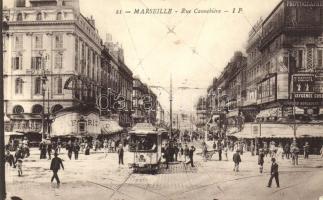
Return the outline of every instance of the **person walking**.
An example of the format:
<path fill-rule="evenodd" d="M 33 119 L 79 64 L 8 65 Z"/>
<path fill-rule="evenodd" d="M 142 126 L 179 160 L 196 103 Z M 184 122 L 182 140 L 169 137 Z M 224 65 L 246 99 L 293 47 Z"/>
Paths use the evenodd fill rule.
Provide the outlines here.
<path fill-rule="evenodd" d="M 213 143 L 213 150 L 216 150 L 217 146 L 215 140 Z"/>
<path fill-rule="evenodd" d="M 304 146 L 304 159 L 308 159 L 309 157 L 309 149 L 310 147 L 308 142 L 306 142 Z"/>
<path fill-rule="evenodd" d="M 55 152 L 54 155 L 54 157 L 51 162 L 50 169 L 51 170 L 53 171 L 53 175 L 51 179 L 51 183 L 52 181 L 53 183 L 54 177 L 58 185 L 60 184 L 60 180 L 58 176 L 58 172 L 60 169 L 61 166 L 64 171 L 64 166 L 61 158 L 59 158 L 57 152 Z"/>
<path fill-rule="evenodd" d="M 225 154 L 226 161 L 228 161 L 228 146 L 226 145 L 223 150 L 224 152 L 224 156 Z"/>
<path fill-rule="evenodd" d="M 18 158 L 16 166 L 17 166 L 18 174 L 19 177 L 22 176 L 22 165 L 23 161 L 22 158 Z"/>
<path fill-rule="evenodd" d="M 219 161 L 223 160 L 222 159 L 222 143 L 220 143 L 222 142 L 218 143 L 218 149 Z"/>
<path fill-rule="evenodd" d="M 80 146 L 78 142 L 76 140 L 73 146 L 73 150 L 75 158 L 75 160 L 78 160 L 79 150 L 80 152 Z"/>
<path fill-rule="evenodd" d="M 8 164 L 9 162 L 10 167 L 15 167 L 15 161 L 14 157 L 10 152 L 9 150 L 6 151 L 5 160 Z"/>
<path fill-rule="evenodd" d="M 189 164 L 190 162 L 191 166 L 191 167 L 195 167 L 194 164 L 193 157 L 195 150 L 196 150 L 194 146 L 190 146 L 192 147 L 189 149 L 189 157 L 190 161 L 186 164 Z"/>
<path fill-rule="evenodd" d="M 284 148 L 284 152 L 286 159 L 289 159 L 290 157 L 290 147 L 289 143 L 286 143 L 285 147 Z"/>
<path fill-rule="evenodd" d="M 165 144 L 164 155 L 166 165 L 166 169 L 170 168 L 169 167 L 169 163 L 170 151 L 169 144 L 167 143 Z"/>
<path fill-rule="evenodd" d="M 117 151 L 119 160 L 119 166 L 120 164 L 124 165 L 123 161 L 124 151 L 122 144 L 119 144 L 119 147 Z"/>
<path fill-rule="evenodd" d="M 51 160 L 51 155 L 53 147 L 51 142 L 50 139 L 47 145 L 47 153 L 49 158 L 47 159 L 50 160 Z"/>
<path fill-rule="evenodd" d="M 46 148 L 47 148 L 44 139 L 39 145 L 40 155 L 40 159 L 46 159 Z"/>
<path fill-rule="evenodd" d="M 259 169 L 260 173 L 263 173 L 263 169 L 264 159 L 265 155 L 263 149 L 261 149 L 259 150 L 258 161 Z"/>
<path fill-rule="evenodd" d="M 66 149 L 68 152 L 68 157 L 71 161 L 73 150 L 73 145 L 71 140 L 69 140 L 68 145 L 67 143 Z"/>
<path fill-rule="evenodd" d="M 185 144 L 184 151 L 184 162 L 186 163 L 187 162 L 186 158 L 189 157 L 189 149 L 187 144 Z"/>
<path fill-rule="evenodd" d="M 208 149 L 207 151 L 207 146 L 205 142 L 203 142 L 202 152 L 203 154 L 203 159 L 205 163 L 207 160 L 207 153 Z"/>
<path fill-rule="evenodd" d="M 90 142 L 88 141 L 86 142 L 85 143 L 85 155 L 90 155 L 90 148 L 91 150 Z"/>
<path fill-rule="evenodd" d="M 299 149 L 297 146 L 297 144 L 295 140 L 294 140 L 291 146 L 291 150 L 292 162 L 293 165 L 298 165 L 298 161 Z"/>
<path fill-rule="evenodd" d="M 241 161 L 241 156 L 240 158 L 239 150 L 236 150 L 236 152 L 233 156 L 234 167 L 233 171 L 238 172 L 239 172 L 239 165 Z"/>
<path fill-rule="evenodd" d="M 271 170 L 271 174 L 267 187 L 269 187 L 270 188 L 272 184 L 272 179 L 275 178 L 276 184 L 276 185 L 279 189 L 280 185 L 279 184 L 279 179 L 278 164 L 277 165 L 276 160 L 277 159 L 273 158 L 270 160 L 272 161 Z"/>
<path fill-rule="evenodd" d="M 174 161 L 177 162 L 178 160 L 179 149 L 177 145 L 178 144 L 175 144 L 174 149 L 174 154 L 175 156 Z"/>

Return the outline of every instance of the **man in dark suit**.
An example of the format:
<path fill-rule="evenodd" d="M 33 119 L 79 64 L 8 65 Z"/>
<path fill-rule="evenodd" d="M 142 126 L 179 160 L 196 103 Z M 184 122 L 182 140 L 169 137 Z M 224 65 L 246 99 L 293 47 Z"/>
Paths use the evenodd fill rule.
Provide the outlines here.
<path fill-rule="evenodd" d="M 166 163 L 166 169 L 168 169 L 169 165 L 170 152 L 170 148 L 168 142 L 165 146 L 164 152 L 164 156 Z"/>
<path fill-rule="evenodd" d="M 57 151 L 56 153 L 55 151 L 54 157 L 51 162 L 50 169 L 51 170 L 53 171 L 53 175 L 51 179 L 51 181 L 52 183 L 55 177 L 56 180 L 58 185 L 59 183 L 60 185 L 60 181 L 59 179 L 58 174 L 57 174 L 61 166 L 64 171 L 64 165 L 63 167 L 62 159 L 58 157 Z"/>
<path fill-rule="evenodd" d="M 268 185 L 267 187 L 271 187 L 273 177 L 274 178 L 275 178 L 276 183 L 277 187 L 280 187 L 279 182 L 278 164 L 276 163 L 276 159 L 274 158 L 270 159 L 272 160 L 271 171 L 271 175 L 269 180 Z"/>
<path fill-rule="evenodd" d="M 196 150 L 194 146 L 191 146 L 190 150 L 189 148 L 189 157 L 190 161 L 186 164 L 189 164 L 190 162 L 191 166 L 191 167 L 195 167 L 194 164 L 193 160 L 193 156 L 195 151 Z"/>

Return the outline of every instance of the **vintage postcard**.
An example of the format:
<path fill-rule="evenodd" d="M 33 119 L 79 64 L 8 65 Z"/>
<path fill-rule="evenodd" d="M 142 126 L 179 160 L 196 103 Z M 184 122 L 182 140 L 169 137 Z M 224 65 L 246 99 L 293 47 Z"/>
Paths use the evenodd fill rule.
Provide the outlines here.
<path fill-rule="evenodd" d="M 0 85 L 1 113 L 0 132 L 0 200 L 175 200 L 316 200 L 323 198 L 323 0 L 80 0 L 1 0 L 2 32 L 1 36 Z"/>

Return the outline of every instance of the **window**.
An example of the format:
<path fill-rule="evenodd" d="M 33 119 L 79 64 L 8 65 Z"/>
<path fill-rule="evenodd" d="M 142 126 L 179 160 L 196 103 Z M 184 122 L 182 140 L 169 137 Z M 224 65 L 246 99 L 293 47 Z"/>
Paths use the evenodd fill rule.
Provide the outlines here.
<path fill-rule="evenodd" d="M 35 80 L 35 94 L 41 94 L 41 84 L 42 86 L 41 81 L 41 77 L 37 77 Z"/>
<path fill-rule="evenodd" d="M 63 109 L 63 106 L 59 104 L 58 104 L 54 106 L 53 106 L 51 110 L 52 113 L 55 113 Z"/>
<path fill-rule="evenodd" d="M 37 13 L 36 18 L 37 22 L 38 21 L 42 20 L 42 13 Z"/>
<path fill-rule="evenodd" d="M 18 7 L 25 7 L 26 3 L 25 4 L 25 0 L 16 0 L 15 2 L 15 6 Z"/>
<path fill-rule="evenodd" d="M 15 82 L 15 94 L 22 94 L 23 92 L 23 80 L 21 78 L 17 78 Z"/>
<path fill-rule="evenodd" d="M 303 68 L 303 50 L 298 50 L 298 54 L 297 57 L 298 55 L 298 59 L 297 62 L 298 60 L 297 68 L 299 69 Z"/>
<path fill-rule="evenodd" d="M 54 83 L 54 88 L 55 94 L 62 94 L 62 78 L 61 77 L 57 77 L 53 80 L 55 80 Z"/>
<path fill-rule="evenodd" d="M 15 49 L 23 49 L 23 36 L 21 35 L 17 36 L 15 38 Z"/>
<path fill-rule="evenodd" d="M 34 38 L 34 47 L 37 49 L 41 49 L 42 47 L 42 35 L 36 35 Z"/>
<path fill-rule="evenodd" d="M 57 68 L 61 69 L 62 67 L 63 60 L 63 56 L 62 53 L 57 53 L 55 56 L 55 68 Z"/>
<path fill-rule="evenodd" d="M 15 70 L 21 70 L 22 68 L 22 57 L 20 57 L 16 56 L 18 57 L 13 57 L 12 60 L 12 69 Z"/>
<path fill-rule="evenodd" d="M 317 50 L 317 66 L 318 68 L 322 68 L 323 66 L 323 56 L 322 58 L 323 54 L 322 56 L 323 50 Z"/>
<path fill-rule="evenodd" d="M 62 13 L 60 12 L 58 12 L 56 18 L 56 20 L 62 20 Z"/>
<path fill-rule="evenodd" d="M 63 36 L 61 33 L 60 35 L 56 35 L 55 38 L 55 47 L 58 48 L 63 48 Z"/>
<path fill-rule="evenodd" d="M 32 109 L 32 113 L 35 114 L 41 114 L 43 111 L 43 107 L 41 105 L 37 104 L 33 106 Z"/>
<path fill-rule="evenodd" d="M 32 57 L 32 61 L 31 68 L 34 70 L 38 70 L 42 69 L 42 57 L 38 56 L 39 57 Z"/>
<path fill-rule="evenodd" d="M 17 21 L 23 21 L 22 13 L 18 13 L 17 16 Z"/>
<path fill-rule="evenodd" d="M 22 106 L 18 105 L 17 105 L 15 106 L 14 106 L 13 110 L 13 114 L 20 114 L 24 113 L 24 110 Z"/>

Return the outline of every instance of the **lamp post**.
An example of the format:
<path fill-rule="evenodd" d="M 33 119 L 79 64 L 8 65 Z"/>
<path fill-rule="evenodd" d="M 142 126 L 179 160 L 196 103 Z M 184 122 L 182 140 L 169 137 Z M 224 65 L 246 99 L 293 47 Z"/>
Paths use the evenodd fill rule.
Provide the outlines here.
<path fill-rule="evenodd" d="M 6 199 L 6 194 L 5 175 L 5 152 L 4 133 L 4 116 L 3 118 L 4 110 L 3 105 L 0 105 L 0 178 L 0 199 Z M 0 88 L 0 95 L 1 103 L 3 103 L 3 60 L 1 56 L 0 61 L 0 77 L 1 81 Z M 7 31 L 8 27 L 6 23 L 2 21 L 2 25 L 0 27 L 0 31 L 2 34 L 3 30 L 3 29 Z M 1 33 L 0 38 L 0 51 L 3 52 L 3 36 Z M 4 1 L 0 0 L 0 17 L 1 21 L 3 18 L 2 14 L 3 14 L 2 4 L 3 2 Z"/>
<path fill-rule="evenodd" d="M 42 74 L 41 78 L 42 90 L 42 94 L 43 100 L 42 98 L 43 103 L 42 116 L 42 139 L 45 139 L 46 130 L 45 129 L 46 120 L 44 119 L 46 118 L 45 113 L 45 100 L 46 90 L 45 86 L 46 88 L 46 83 L 48 80 L 45 72 L 46 62 L 48 58 L 48 55 L 44 56 L 46 57 L 42 57 Z"/>

